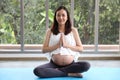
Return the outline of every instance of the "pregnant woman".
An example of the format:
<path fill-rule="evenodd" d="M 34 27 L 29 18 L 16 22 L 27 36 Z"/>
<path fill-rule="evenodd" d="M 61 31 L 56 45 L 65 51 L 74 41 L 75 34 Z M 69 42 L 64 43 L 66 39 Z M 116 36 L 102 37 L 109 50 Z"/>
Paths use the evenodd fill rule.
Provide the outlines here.
<path fill-rule="evenodd" d="M 72 26 L 68 10 L 64 6 L 60 6 L 55 12 L 53 25 L 52 25 L 50 29 L 47 30 L 46 37 L 43 46 L 43 50 L 42 48 L 43 53 L 49 53 L 51 57 L 50 62 L 39 66 L 34 69 L 34 74 L 39 77 L 47 78 L 52 77 L 64 77 L 69 76 L 74 77 L 78 77 L 82 78 L 83 77 L 81 73 L 85 72 L 86 70 L 87 72 L 90 67 L 90 64 L 87 62 L 77 62 L 75 61 L 77 54 L 79 54 L 83 49 L 83 48 L 78 32 L 77 28 L 76 28 Z"/>

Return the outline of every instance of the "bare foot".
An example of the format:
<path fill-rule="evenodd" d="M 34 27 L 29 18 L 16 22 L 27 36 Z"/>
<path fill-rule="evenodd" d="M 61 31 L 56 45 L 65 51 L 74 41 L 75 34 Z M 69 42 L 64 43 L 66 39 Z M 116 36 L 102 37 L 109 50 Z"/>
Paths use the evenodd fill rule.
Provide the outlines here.
<path fill-rule="evenodd" d="M 83 75 L 80 73 L 68 73 L 68 76 L 73 77 L 83 78 Z"/>

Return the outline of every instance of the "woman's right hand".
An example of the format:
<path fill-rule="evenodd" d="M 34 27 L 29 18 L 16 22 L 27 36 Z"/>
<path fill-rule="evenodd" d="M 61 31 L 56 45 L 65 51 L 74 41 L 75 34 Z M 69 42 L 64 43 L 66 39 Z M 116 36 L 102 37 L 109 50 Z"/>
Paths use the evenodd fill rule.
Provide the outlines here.
<path fill-rule="evenodd" d="M 62 44 L 62 45 L 64 48 L 68 48 L 69 45 L 66 41 L 64 33 L 61 34 L 61 39 L 60 40 Z"/>
<path fill-rule="evenodd" d="M 62 36 L 63 35 L 60 35 L 60 39 L 57 45 L 58 47 L 59 45 L 59 48 L 63 45 Z"/>
<path fill-rule="evenodd" d="M 61 34 L 60 37 L 60 41 L 59 42 L 61 48 L 63 45 L 63 34 Z"/>

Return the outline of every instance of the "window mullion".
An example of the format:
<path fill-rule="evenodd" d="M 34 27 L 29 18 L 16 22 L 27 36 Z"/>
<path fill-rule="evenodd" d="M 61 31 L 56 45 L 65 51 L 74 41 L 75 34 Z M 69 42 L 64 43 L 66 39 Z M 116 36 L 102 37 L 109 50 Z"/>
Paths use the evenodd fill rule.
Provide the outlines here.
<path fill-rule="evenodd" d="M 48 29 L 49 23 L 49 16 L 48 18 L 49 14 L 48 16 L 49 6 L 49 0 L 46 0 L 45 4 L 46 10 L 46 31 Z"/>
<path fill-rule="evenodd" d="M 95 46 L 95 53 L 99 52 L 98 51 L 98 32 L 99 20 L 99 0 L 95 0 L 95 27 L 94 25 L 95 30 L 94 28 L 95 36 L 94 40 Z"/>
<path fill-rule="evenodd" d="M 21 9 L 20 7 L 21 11 L 21 15 L 20 26 L 20 35 L 21 33 L 20 38 L 21 44 L 20 42 L 21 46 L 21 52 L 24 52 L 24 0 L 20 0 L 20 5 Z"/>
<path fill-rule="evenodd" d="M 74 0 L 71 0 L 71 10 L 70 15 L 71 13 L 71 18 L 72 26 L 74 26 Z"/>

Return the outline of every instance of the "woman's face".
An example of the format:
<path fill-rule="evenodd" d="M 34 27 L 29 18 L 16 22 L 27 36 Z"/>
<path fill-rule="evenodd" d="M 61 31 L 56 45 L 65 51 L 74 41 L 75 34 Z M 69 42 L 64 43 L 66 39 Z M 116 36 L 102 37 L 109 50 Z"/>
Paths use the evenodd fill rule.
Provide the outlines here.
<path fill-rule="evenodd" d="M 65 25 L 65 24 L 67 20 L 67 14 L 65 10 L 64 9 L 60 9 L 62 10 L 57 11 L 56 15 L 56 19 L 58 23 L 58 25 Z"/>

